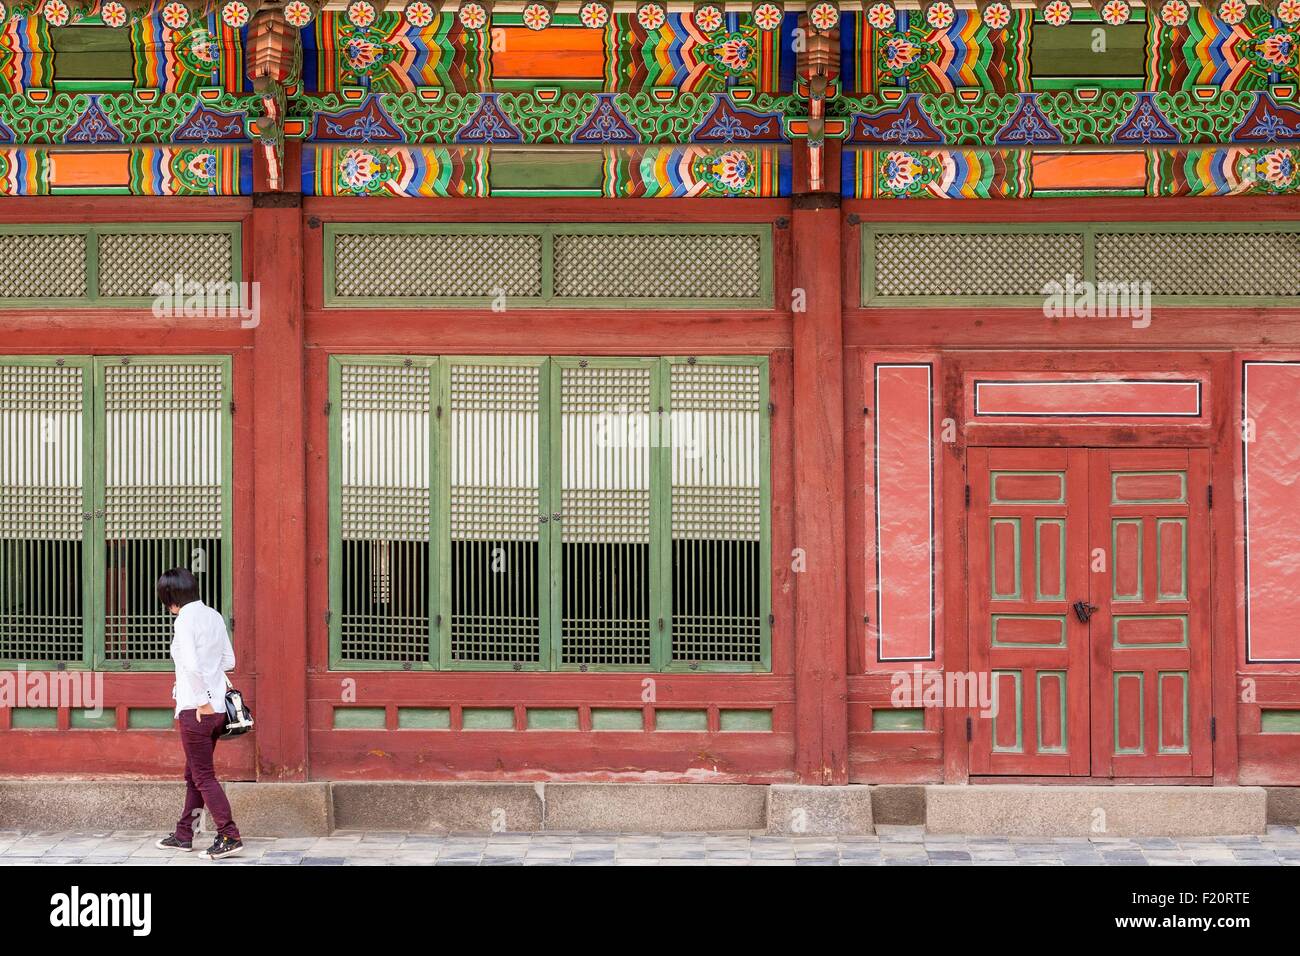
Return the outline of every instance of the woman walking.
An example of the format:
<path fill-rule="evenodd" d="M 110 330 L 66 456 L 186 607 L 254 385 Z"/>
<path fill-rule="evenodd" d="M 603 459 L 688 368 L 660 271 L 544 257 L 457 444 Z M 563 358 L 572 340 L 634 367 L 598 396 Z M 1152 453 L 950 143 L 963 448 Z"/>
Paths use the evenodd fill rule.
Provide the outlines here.
<path fill-rule="evenodd" d="M 157 597 L 176 619 L 170 653 L 175 664 L 176 680 L 173 693 L 186 764 L 186 801 L 174 833 L 157 840 L 157 848 L 192 851 L 194 819 L 206 804 L 218 832 L 213 844 L 202 854 L 214 861 L 238 854 L 244 848 L 226 797 L 213 768 L 213 752 L 226 723 L 225 697 L 226 687 L 225 672 L 235 667 L 235 657 L 222 614 L 200 602 L 198 585 L 191 571 L 176 568 L 163 574 L 157 582 Z"/>

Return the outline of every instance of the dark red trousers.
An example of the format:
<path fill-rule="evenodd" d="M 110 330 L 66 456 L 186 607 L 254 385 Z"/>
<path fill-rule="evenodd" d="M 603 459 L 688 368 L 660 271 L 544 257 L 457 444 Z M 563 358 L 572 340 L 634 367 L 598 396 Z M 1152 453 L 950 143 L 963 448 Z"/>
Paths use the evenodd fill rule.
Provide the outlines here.
<path fill-rule="evenodd" d="M 182 745 L 186 758 L 186 797 L 184 809 L 176 827 L 175 836 L 183 842 L 192 841 L 194 825 L 201 809 L 206 806 L 220 835 L 234 839 L 241 837 L 233 820 L 230 805 L 216 776 L 213 764 L 213 756 L 217 740 L 226 725 L 226 715 L 220 712 L 207 715 L 198 715 L 195 709 L 181 711 L 178 720 Z"/>

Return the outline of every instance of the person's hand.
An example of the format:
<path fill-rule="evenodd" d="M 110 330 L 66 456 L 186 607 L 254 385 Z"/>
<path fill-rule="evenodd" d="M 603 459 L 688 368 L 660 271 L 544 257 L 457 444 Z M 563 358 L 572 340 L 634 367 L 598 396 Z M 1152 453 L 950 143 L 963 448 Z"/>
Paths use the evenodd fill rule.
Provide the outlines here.
<path fill-rule="evenodd" d="M 206 704 L 196 708 L 196 713 L 201 716 L 212 715 L 215 711 L 211 705 Z"/>

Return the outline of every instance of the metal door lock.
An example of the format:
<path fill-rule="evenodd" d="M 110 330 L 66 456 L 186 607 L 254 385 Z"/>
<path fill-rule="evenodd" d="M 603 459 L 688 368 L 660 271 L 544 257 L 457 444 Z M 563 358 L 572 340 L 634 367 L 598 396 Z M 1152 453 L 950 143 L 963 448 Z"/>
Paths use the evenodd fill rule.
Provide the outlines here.
<path fill-rule="evenodd" d="M 1098 610 L 1097 606 L 1085 602 L 1081 600 L 1074 603 L 1072 608 L 1076 616 L 1081 623 L 1087 623 L 1092 615 Z"/>

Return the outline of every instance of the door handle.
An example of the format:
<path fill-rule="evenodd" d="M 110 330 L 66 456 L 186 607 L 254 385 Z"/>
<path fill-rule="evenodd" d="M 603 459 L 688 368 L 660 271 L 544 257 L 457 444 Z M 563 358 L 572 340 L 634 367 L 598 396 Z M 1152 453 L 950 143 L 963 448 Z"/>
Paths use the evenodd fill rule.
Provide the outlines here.
<path fill-rule="evenodd" d="M 1081 623 L 1087 623 L 1092 615 L 1098 610 L 1097 606 L 1089 604 L 1081 600 L 1073 603 L 1072 608 L 1076 616 Z"/>

